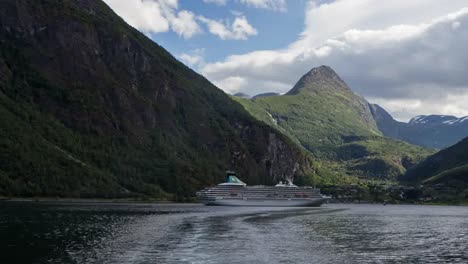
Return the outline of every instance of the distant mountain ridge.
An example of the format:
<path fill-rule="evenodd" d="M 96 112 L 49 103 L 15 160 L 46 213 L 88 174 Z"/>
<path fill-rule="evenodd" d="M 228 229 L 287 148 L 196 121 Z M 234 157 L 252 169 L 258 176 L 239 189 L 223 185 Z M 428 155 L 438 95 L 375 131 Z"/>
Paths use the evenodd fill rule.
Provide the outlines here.
<path fill-rule="evenodd" d="M 443 124 L 454 125 L 466 122 L 468 122 L 468 116 L 463 117 L 459 118 L 454 116 L 442 115 L 420 115 L 411 119 L 408 123 L 411 124 Z"/>
<path fill-rule="evenodd" d="M 262 97 L 276 96 L 281 95 L 278 93 L 272 93 L 274 92 L 264 93 L 258 94 L 254 96 L 251 96 L 245 93 L 241 92 L 236 92 L 238 93 L 233 94 L 233 96 L 242 98 L 247 99 L 254 99 Z"/>
<path fill-rule="evenodd" d="M 251 98 L 251 96 L 245 93 L 239 92 L 232 95 L 238 97 L 242 98 L 249 99 Z"/>
<path fill-rule="evenodd" d="M 386 136 L 396 139 L 403 140 L 410 143 L 430 148 L 440 149 L 448 147 L 456 143 L 462 139 L 468 136 L 468 116 L 459 118 L 454 116 L 444 115 L 422 115 L 414 117 L 407 123 L 397 121 L 383 108 L 375 104 L 371 104 L 372 113 L 379 129 Z"/>
<path fill-rule="evenodd" d="M 269 93 L 264 93 L 258 94 L 252 97 L 252 99 L 254 99 L 262 97 L 277 96 L 281 95 L 278 93 L 271 92 Z"/>

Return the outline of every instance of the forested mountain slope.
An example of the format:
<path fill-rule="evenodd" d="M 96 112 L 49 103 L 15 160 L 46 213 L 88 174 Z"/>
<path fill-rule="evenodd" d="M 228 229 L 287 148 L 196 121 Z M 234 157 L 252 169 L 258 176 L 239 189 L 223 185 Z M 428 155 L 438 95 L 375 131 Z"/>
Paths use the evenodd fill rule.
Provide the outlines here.
<path fill-rule="evenodd" d="M 285 136 L 255 119 L 237 103 L 207 80 L 179 62 L 161 47 L 128 25 L 100 0 L 2 0 L 0 7 L 0 196 L 42 196 L 95 197 L 146 196 L 176 198 L 190 196 L 199 188 L 222 181 L 226 169 L 237 170 L 241 178 L 248 183 L 271 183 L 286 177 L 292 178 L 314 173 L 312 161 L 304 151 Z"/>

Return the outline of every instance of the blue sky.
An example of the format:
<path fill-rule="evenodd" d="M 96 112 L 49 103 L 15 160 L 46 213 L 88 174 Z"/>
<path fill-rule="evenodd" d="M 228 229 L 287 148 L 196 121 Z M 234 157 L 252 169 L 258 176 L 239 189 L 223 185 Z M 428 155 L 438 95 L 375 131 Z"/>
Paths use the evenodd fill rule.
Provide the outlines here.
<path fill-rule="evenodd" d="M 389 1 L 373 0 L 147 0 L 103 0 L 128 23 L 147 35 L 187 65 L 204 76 L 227 93 L 243 92 L 250 95 L 266 92 L 286 93 L 303 74 L 320 65 L 329 65 L 346 81 L 354 92 L 366 98 L 369 102 L 381 105 L 399 120 L 408 120 L 416 115 L 435 114 L 462 116 L 468 115 L 468 29 L 468 0 L 395 0 Z"/>
<path fill-rule="evenodd" d="M 242 13 L 247 19 L 250 24 L 258 31 L 257 35 L 251 36 L 245 40 L 223 40 L 216 36 L 205 31 L 186 40 L 173 31 L 169 31 L 155 34 L 151 34 L 151 38 L 175 55 L 193 52 L 193 51 L 203 49 L 205 62 L 213 62 L 221 60 L 227 56 L 233 54 L 241 54 L 262 49 L 275 49 L 284 48 L 298 38 L 304 27 L 305 5 L 305 1 L 288 1 L 287 10 L 282 12 L 259 8 L 250 7 L 235 1 L 229 1 L 223 6 L 203 2 L 204 1 L 183 0 L 179 2 L 180 9 L 189 10 L 199 15 L 218 20 L 226 20 L 227 24 L 235 18 L 234 14 Z"/>

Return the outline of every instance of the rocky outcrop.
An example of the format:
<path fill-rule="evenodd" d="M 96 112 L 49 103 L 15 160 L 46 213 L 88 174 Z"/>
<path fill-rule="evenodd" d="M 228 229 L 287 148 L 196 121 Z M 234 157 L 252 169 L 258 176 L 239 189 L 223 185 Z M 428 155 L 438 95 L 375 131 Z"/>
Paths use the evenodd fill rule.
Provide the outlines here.
<path fill-rule="evenodd" d="M 362 97 L 353 93 L 353 92 L 349 87 L 331 67 L 324 65 L 312 69 L 300 78 L 300 79 L 291 90 L 286 93 L 286 95 L 297 95 L 301 93 L 311 96 L 323 97 L 327 95 L 334 97 L 335 100 L 340 100 L 342 104 L 344 104 L 353 112 L 359 116 L 360 121 L 364 123 L 369 129 L 377 130 L 375 121 L 372 115 L 368 102 Z"/>
<path fill-rule="evenodd" d="M 385 136 L 396 139 L 400 139 L 399 136 L 399 128 L 401 124 L 398 121 L 394 120 L 392 116 L 381 107 L 379 105 L 375 104 L 369 104 L 369 106 L 371 110 L 372 115 L 374 118 L 378 127 L 378 128 Z"/>
<path fill-rule="evenodd" d="M 312 92 L 329 91 L 342 91 L 351 92 L 350 88 L 346 84 L 331 67 L 324 65 L 311 69 L 308 73 L 304 74 L 296 84 L 286 95 L 292 95 L 297 94 L 302 91 Z"/>

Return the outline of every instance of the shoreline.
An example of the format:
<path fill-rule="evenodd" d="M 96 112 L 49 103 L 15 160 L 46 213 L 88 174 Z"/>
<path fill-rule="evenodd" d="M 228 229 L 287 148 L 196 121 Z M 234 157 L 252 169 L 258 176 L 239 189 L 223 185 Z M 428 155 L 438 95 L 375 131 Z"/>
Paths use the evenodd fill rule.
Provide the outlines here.
<path fill-rule="evenodd" d="M 191 204 L 189 205 L 202 204 L 200 203 L 191 201 L 180 202 L 167 200 L 149 199 L 121 198 L 64 198 L 42 197 L 0 197 L 0 202 L 11 202 L 46 203 L 51 203 L 55 202 L 60 203 L 120 203 L 154 204 L 170 204 L 174 205 Z M 409 203 L 390 203 L 384 204 L 379 202 L 365 201 L 360 202 L 331 202 L 325 204 L 362 204 L 377 205 L 379 204 L 384 206 L 399 205 L 426 205 L 437 206 L 468 206 L 468 202 L 452 203 L 447 202 Z"/>
<path fill-rule="evenodd" d="M 142 203 L 142 204 L 146 203 L 151 204 L 149 203 L 160 204 L 186 204 L 190 202 L 177 202 L 168 200 L 146 199 L 121 198 L 63 198 L 41 197 L 0 197 L 0 202 L 31 202 L 44 203 L 49 202 L 72 203 Z"/>
<path fill-rule="evenodd" d="M 452 202 L 442 202 L 444 201 L 438 202 L 406 202 L 394 203 L 390 202 L 384 203 L 380 202 L 368 201 L 355 202 L 351 201 L 333 201 L 328 204 L 367 204 L 374 205 L 378 204 L 386 206 L 397 205 L 421 205 L 442 206 L 468 206 L 468 201 Z"/>

